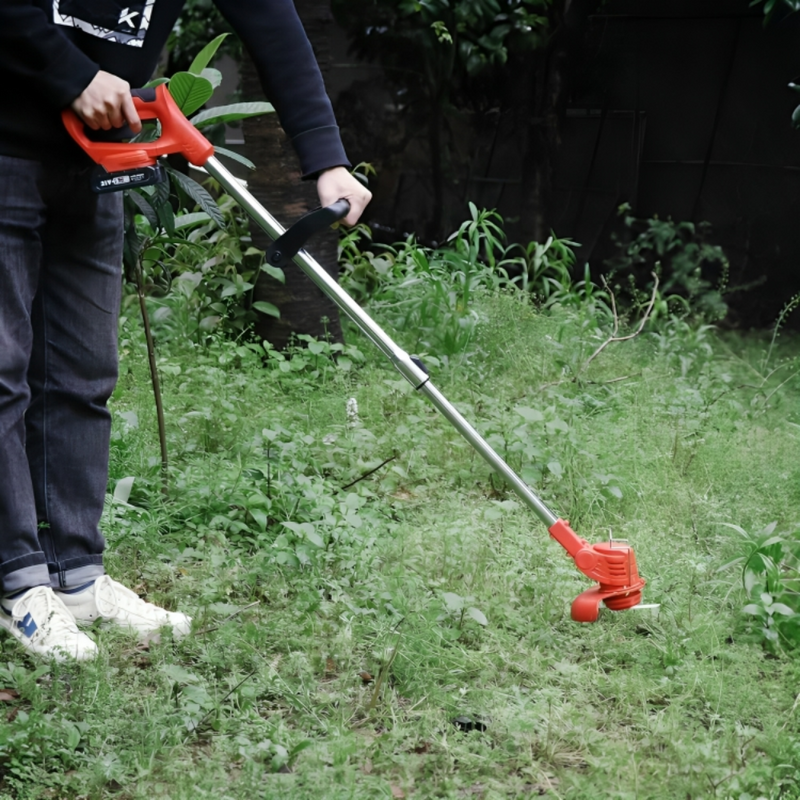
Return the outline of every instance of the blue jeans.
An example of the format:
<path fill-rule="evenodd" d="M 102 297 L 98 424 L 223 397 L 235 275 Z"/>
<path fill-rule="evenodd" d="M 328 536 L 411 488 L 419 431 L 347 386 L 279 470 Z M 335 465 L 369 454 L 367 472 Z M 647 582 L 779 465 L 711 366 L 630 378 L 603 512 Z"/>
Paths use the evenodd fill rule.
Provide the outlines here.
<path fill-rule="evenodd" d="M 106 405 L 117 378 L 117 330 L 121 285 L 122 239 L 122 196 L 118 193 L 97 196 L 91 191 L 87 172 L 0 155 L 0 593 L 8 593 L 43 584 L 56 588 L 80 585 L 104 573 L 102 554 L 105 544 L 98 527 L 107 486 L 110 418 Z"/>

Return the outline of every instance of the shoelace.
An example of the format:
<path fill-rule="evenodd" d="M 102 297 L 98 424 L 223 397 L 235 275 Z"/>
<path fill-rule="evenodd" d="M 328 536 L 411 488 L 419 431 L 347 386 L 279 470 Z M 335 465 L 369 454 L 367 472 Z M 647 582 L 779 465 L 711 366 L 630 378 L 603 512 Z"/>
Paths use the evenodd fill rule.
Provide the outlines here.
<path fill-rule="evenodd" d="M 114 617 L 118 614 L 120 610 L 116 588 L 108 575 L 103 575 L 96 580 L 94 586 L 95 600 L 99 614 L 103 617 L 109 618 Z"/>
<path fill-rule="evenodd" d="M 15 621 L 22 621 L 29 612 L 41 631 L 47 630 L 50 635 L 58 636 L 77 633 L 78 631 L 75 621 L 68 609 L 58 597 L 46 585 L 35 588 L 18 600 L 11 609 L 11 613 Z"/>
<path fill-rule="evenodd" d="M 136 593 L 124 586 L 115 582 L 107 575 L 103 575 L 95 581 L 95 599 L 99 613 L 104 617 L 117 617 L 128 621 L 132 615 L 143 616 L 136 613 L 137 608 L 142 608 L 150 605 L 140 598 Z M 127 608 L 125 603 L 120 603 L 121 598 L 128 601 Z"/>

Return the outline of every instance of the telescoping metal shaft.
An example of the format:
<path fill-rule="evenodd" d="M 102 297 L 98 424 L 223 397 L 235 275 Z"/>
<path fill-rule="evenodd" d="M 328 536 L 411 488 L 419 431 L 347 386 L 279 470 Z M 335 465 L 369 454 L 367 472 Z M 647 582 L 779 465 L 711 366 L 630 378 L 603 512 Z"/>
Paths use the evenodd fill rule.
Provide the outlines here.
<path fill-rule="evenodd" d="M 293 258 L 294 262 L 337 307 L 353 321 L 364 335 L 388 357 L 400 373 L 411 385 L 428 399 L 490 465 L 494 470 L 504 477 L 517 494 L 549 529 L 559 519 L 530 488 L 506 463 L 432 383 L 423 368 L 395 343 L 309 254 L 302 250 Z M 212 156 L 204 165 L 205 169 L 214 176 L 273 240 L 282 235 L 286 230 L 255 198 L 216 157 Z"/>

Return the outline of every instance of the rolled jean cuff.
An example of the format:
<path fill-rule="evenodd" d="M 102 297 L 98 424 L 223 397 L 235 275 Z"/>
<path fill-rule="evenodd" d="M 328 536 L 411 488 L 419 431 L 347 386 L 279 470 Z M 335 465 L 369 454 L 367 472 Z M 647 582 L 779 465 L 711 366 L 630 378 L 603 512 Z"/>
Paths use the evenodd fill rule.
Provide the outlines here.
<path fill-rule="evenodd" d="M 0 567 L 0 594 L 6 595 L 37 586 L 50 584 L 49 572 L 44 552 L 34 552 L 3 563 Z"/>
<path fill-rule="evenodd" d="M 47 566 L 49 570 L 49 583 L 53 589 L 60 589 L 73 588 L 89 582 L 105 574 L 102 555 L 88 555 L 68 559 L 58 563 L 49 563 Z"/>

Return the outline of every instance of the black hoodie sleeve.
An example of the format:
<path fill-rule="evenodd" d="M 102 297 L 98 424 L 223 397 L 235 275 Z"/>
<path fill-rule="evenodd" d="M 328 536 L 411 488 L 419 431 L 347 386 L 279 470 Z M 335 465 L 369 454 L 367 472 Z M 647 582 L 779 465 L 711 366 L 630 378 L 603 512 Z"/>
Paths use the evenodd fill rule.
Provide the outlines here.
<path fill-rule="evenodd" d="M 322 170 L 336 166 L 350 166 L 341 141 L 338 128 L 316 59 L 292 0 L 214 0 L 217 6 L 239 35 L 253 60 L 266 96 L 275 107 L 282 125 L 299 157 L 304 177 L 311 177 Z"/>
<path fill-rule="evenodd" d="M 25 0 L 0 0 L 0 73 L 4 80 L 16 80 L 36 90 L 45 102 L 58 109 L 68 106 L 90 83 L 98 71 L 98 66 L 65 37 L 49 19 L 44 11 Z"/>

